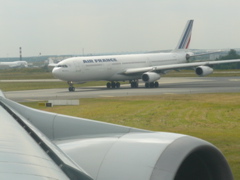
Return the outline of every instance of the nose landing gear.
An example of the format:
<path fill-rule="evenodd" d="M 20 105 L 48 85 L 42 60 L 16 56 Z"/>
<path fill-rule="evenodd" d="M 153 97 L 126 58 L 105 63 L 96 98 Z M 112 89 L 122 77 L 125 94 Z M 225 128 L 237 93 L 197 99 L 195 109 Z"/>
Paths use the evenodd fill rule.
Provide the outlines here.
<path fill-rule="evenodd" d="M 74 92 L 75 91 L 75 87 L 70 87 L 68 88 L 70 92 Z"/>
<path fill-rule="evenodd" d="M 74 92 L 75 91 L 75 87 L 73 86 L 73 82 L 68 82 L 69 88 L 68 87 L 69 92 Z"/>

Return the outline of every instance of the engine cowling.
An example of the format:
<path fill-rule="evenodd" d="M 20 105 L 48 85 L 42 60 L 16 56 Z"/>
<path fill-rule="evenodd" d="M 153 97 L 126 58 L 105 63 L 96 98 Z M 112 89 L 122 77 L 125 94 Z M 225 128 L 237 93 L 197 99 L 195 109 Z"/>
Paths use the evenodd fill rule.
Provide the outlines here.
<path fill-rule="evenodd" d="M 189 59 L 195 54 L 191 52 L 188 52 L 185 57 L 186 57 L 187 62 L 189 62 Z"/>
<path fill-rule="evenodd" d="M 160 79 L 161 75 L 160 77 L 160 74 L 153 72 L 147 72 L 142 75 L 142 80 L 145 82 L 150 83 L 148 82 L 153 82 L 159 79 Z"/>
<path fill-rule="evenodd" d="M 199 66 L 195 69 L 195 73 L 199 76 L 205 76 L 211 74 L 213 71 L 213 69 L 207 66 Z"/>

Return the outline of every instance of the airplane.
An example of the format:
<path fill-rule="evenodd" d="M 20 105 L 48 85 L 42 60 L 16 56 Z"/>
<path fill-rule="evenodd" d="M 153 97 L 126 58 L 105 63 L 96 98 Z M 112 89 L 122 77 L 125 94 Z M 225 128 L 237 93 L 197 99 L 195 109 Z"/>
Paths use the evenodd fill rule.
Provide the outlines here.
<path fill-rule="evenodd" d="M 75 57 L 66 59 L 60 62 L 52 71 L 53 76 L 61 80 L 66 81 L 69 85 L 69 91 L 75 91 L 74 83 L 83 83 L 89 81 L 98 81 L 103 80 L 110 81 L 105 85 L 109 88 L 120 88 L 120 84 L 119 81 L 129 81 L 132 88 L 138 88 L 138 80 L 141 79 L 145 82 L 145 87 L 148 88 L 159 87 L 158 81 L 161 77 L 162 74 L 165 74 L 171 70 L 177 70 L 191 67 L 195 69 L 195 73 L 199 76 L 205 76 L 210 74 L 213 72 L 212 65 L 217 64 L 227 63 L 240 62 L 240 59 L 234 60 L 215 61 L 203 62 L 189 62 L 189 58 L 195 56 L 194 53 L 188 50 L 190 43 L 193 24 L 193 20 L 189 20 L 186 25 L 179 41 L 175 49 L 167 53 L 150 53 L 142 54 L 120 55 L 97 56 L 83 57 Z"/>
<path fill-rule="evenodd" d="M 0 62 L 0 69 L 17 68 L 28 67 L 28 63 L 25 61 L 14 61 L 12 62 Z"/>
<path fill-rule="evenodd" d="M 186 135 L 166 132 L 156 132 L 124 126 L 107 123 L 93 120 L 68 116 L 34 109 L 17 103 L 5 97 L 3 91 L 0 92 L 0 179 L 15 180 L 30 180 L 54 179 L 65 180 L 69 179 L 74 180 L 190 180 L 194 179 L 215 180 L 233 180 L 233 175 L 226 159 L 219 149 L 212 144 L 201 139 Z"/>
<path fill-rule="evenodd" d="M 53 68 L 57 66 L 57 62 L 56 64 L 52 59 L 53 58 L 49 58 L 48 61 L 48 66 L 47 64 L 48 69 L 52 71 L 53 69 Z"/>

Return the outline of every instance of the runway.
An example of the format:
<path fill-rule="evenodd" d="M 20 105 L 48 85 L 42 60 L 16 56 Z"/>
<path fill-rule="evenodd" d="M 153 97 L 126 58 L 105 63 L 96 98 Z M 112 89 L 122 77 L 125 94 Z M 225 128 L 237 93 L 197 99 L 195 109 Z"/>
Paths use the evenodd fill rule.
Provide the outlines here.
<path fill-rule="evenodd" d="M 182 94 L 205 93 L 215 93 L 236 92 L 240 92 L 240 77 L 198 77 L 190 78 L 183 77 L 179 78 L 163 78 L 159 80 L 159 88 L 145 88 L 143 83 L 139 83 L 139 88 L 130 88 L 130 84 L 123 85 L 118 89 L 108 89 L 104 86 L 87 87 L 81 88 L 76 88 L 75 92 L 69 92 L 66 84 L 66 88 L 56 89 L 26 90 L 28 91 L 14 91 L 4 92 L 5 96 L 10 99 L 17 102 L 40 101 L 45 101 L 55 99 L 73 99 L 90 98 L 105 97 L 128 96 L 154 95 L 167 94 Z"/>

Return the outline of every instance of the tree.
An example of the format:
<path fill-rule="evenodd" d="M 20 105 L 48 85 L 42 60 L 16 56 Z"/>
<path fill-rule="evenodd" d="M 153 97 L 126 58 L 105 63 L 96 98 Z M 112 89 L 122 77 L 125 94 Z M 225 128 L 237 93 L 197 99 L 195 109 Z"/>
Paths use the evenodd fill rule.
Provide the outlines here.
<path fill-rule="evenodd" d="M 216 70 L 217 69 L 240 69 L 240 63 L 228 63 L 226 64 L 219 64 L 214 66 Z M 231 49 L 226 56 L 222 56 L 216 60 L 225 60 L 236 59 L 240 59 L 240 55 L 238 54 L 237 54 L 236 50 L 232 49 Z"/>

